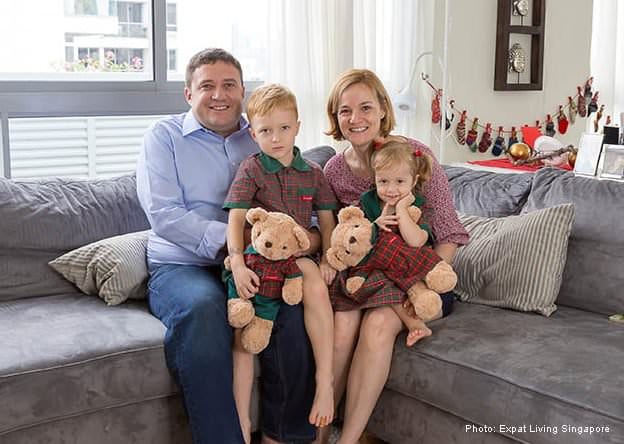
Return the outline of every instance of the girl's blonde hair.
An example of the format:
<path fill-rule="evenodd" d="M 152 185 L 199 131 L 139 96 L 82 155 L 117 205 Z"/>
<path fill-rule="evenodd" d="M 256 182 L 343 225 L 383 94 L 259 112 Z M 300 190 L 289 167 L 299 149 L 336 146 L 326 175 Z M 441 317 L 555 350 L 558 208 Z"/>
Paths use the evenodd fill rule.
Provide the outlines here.
<path fill-rule="evenodd" d="M 422 191 L 422 184 L 430 179 L 432 171 L 432 161 L 430 157 L 419 149 L 414 147 L 408 142 L 391 141 L 382 145 L 372 153 L 371 164 L 374 176 L 378 171 L 399 166 L 405 164 L 409 165 L 412 177 L 418 177 L 414 189 L 417 191 Z"/>
<path fill-rule="evenodd" d="M 326 110 L 330 127 L 325 133 L 337 140 L 344 140 L 345 138 L 340 129 L 337 114 L 341 96 L 346 89 L 352 85 L 361 83 L 367 86 L 376 96 L 384 116 L 381 120 L 380 127 L 380 136 L 384 137 L 388 136 L 394 127 L 396 122 L 392 104 L 389 95 L 382 82 L 374 72 L 367 69 L 351 69 L 341 74 L 334 84 L 328 98 L 327 106 Z"/>

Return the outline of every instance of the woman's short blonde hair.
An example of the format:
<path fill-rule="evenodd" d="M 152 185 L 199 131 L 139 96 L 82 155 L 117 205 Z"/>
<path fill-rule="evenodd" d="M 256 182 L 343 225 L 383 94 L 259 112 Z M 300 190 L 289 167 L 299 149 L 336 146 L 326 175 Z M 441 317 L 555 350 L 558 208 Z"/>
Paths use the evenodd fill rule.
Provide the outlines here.
<path fill-rule="evenodd" d="M 344 136 L 340 130 L 337 116 L 340 97 L 347 88 L 355 84 L 362 83 L 371 89 L 376 95 L 381 107 L 384 116 L 381 120 L 380 127 L 380 136 L 385 137 L 390 134 L 395 125 L 396 121 L 390 97 L 383 84 L 374 72 L 367 69 L 351 69 L 341 74 L 334 84 L 330 93 L 327 104 L 327 114 L 330 128 L 324 133 L 331 136 L 336 140 L 344 140 Z"/>
<path fill-rule="evenodd" d="M 432 161 L 429 155 L 414 147 L 408 142 L 391 141 L 386 143 L 374 151 L 371 158 L 371 166 L 375 176 L 376 172 L 403 165 L 409 165 L 411 176 L 414 177 L 418 176 L 415 186 L 416 191 L 422 192 L 422 184 L 430 180 L 432 172 Z"/>

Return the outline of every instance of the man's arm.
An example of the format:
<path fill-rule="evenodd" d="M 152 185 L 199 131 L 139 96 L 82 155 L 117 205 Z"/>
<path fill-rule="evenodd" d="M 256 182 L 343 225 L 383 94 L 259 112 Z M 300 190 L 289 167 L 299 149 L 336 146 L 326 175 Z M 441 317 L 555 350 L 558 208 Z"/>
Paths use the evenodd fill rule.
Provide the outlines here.
<path fill-rule="evenodd" d="M 179 175 L 176 166 L 172 138 L 164 127 L 158 124 L 147 132 L 144 138 L 144 144 L 137 168 L 137 191 L 140 202 L 150 222 L 153 231 L 159 236 L 201 257 L 215 259 L 219 251 L 225 243 L 226 224 L 216 220 L 210 220 L 187 208 L 185 203 Z"/>

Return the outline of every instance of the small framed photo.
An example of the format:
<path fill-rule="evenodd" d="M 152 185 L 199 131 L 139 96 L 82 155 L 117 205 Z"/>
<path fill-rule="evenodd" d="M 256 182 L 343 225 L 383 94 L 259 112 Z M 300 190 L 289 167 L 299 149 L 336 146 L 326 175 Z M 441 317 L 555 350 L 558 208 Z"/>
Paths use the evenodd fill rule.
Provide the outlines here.
<path fill-rule="evenodd" d="M 601 177 L 607 178 L 624 179 L 624 145 L 617 145 L 605 144 L 603 148 L 604 150 L 604 159 Z"/>
<path fill-rule="evenodd" d="M 577 157 L 575 163 L 574 172 L 578 174 L 593 176 L 596 176 L 601 153 L 603 138 L 603 134 L 591 133 L 584 133 L 581 137 L 579 144 Z"/>

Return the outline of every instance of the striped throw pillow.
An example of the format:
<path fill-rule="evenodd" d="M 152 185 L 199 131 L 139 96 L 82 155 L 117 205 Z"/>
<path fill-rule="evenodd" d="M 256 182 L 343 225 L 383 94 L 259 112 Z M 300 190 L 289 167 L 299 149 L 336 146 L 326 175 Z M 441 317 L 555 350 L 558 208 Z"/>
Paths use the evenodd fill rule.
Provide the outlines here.
<path fill-rule="evenodd" d="M 129 298 L 134 299 L 140 299 L 145 297 L 147 276 L 146 253 L 148 231 L 141 231 L 108 238 L 86 245 L 71 251 L 49 262 L 49 265 L 86 294 L 97 295 L 109 305 L 117 305 Z"/>
<path fill-rule="evenodd" d="M 574 205 L 564 204 L 521 215 L 494 218 L 460 215 L 460 220 L 470 234 L 470 243 L 458 250 L 453 266 L 458 276 L 458 283 L 455 291 L 463 301 L 524 311 L 533 311 L 549 317 L 556 309 L 555 301 L 559 292 L 564 267 L 566 263 L 568 239 L 574 218 Z"/>

